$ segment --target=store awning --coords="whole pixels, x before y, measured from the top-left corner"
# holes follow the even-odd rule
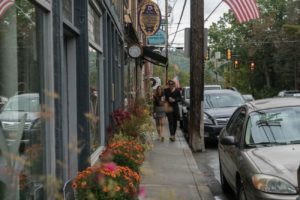
[[[125,38],[129,44],[135,43],[139,43],[139,41],[137,33],[135,29],[134,28],[132,23],[125,23]]]
[[[160,54],[155,52],[155,48],[149,47],[144,46],[143,49],[143,56],[142,58],[147,61],[153,63],[153,64],[161,66],[166,67],[168,63],[168,59],[164,56],[160,55]]]

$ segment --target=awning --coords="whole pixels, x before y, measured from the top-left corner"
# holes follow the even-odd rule
[[[143,49],[143,56],[142,58],[147,61],[153,63],[153,64],[161,66],[166,67],[168,63],[168,59],[164,56],[160,55],[160,54],[155,52],[155,48],[149,47],[144,46]]]
[[[139,43],[139,41],[137,33],[135,29],[134,28],[132,23],[125,23],[125,35],[127,42],[131,44],[134,43]]]

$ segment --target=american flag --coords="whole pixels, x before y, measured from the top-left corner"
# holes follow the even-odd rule
[[[14,0],[0,0],[0,17],[5,13],[8,8],[14,4]]]
[[[260,16],[258,8],[256,2],[256,0],[224,0],[224,1],[230,8],[232,10],[238,21],[240,23],[246,22],[252,19],[256,19]]]

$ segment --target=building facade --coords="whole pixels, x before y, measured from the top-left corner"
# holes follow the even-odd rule
[[[17,0],[0,12],[0,95],[5,101],[0,117],[1,124],[0,133],[0,199],[59,199],[78,172],[96,162],[109,137],[107,129],[113,124],[110,115],[112,111],[123,106],[125,77],[126,47],[124,23],[124,10],[128,9],[129,1],[109,0]]]

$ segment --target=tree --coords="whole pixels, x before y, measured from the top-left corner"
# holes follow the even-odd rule
[[[238,24],[231,12],[225,13],[221,19],[210,27],[209,32],[210,41],[212,51],[220,51],[225,53],[226,48],[231,48],[234,56],[238,57],[240,64],[240,68],[229,75],[226,69],[223,74],[226,83],[231,83],[241,91],[255,93],[256,96],[263,97],[263,95],[272,96],[279,90],[286,89],[296,88],[300,81],[297,74],[300,72],[298,59],[299,45],[294,45],[299,39],[299,12],[299,2],[288,0],[258,0],[261,15],[260,19],[251,21],[243,24]],[[249,69],[249,64],[250,60],[254,60],[256,64],[256,68],[252,73]],[[231,82],[227,80],[230,77]]]

